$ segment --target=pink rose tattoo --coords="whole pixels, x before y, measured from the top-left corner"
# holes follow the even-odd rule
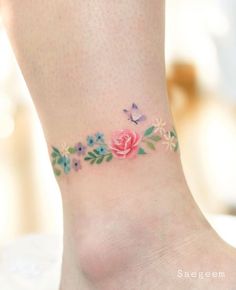
[[[131,158],[137,155],[139,148],[138,146],[141,140],[141,136],[137,133],[133,131],[128,129],[127,129],[116,131],[112,134],[112,138],[110,148],[114,156],[120,159],[124,159]]]

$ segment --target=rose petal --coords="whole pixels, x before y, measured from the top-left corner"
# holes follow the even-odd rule
[[[126,158],[132,158],[136,156],[138,150],[138,146],[134,147],[133,147],[131,151],[126,155]]]
[[[124,147],[125,151],[128,147],[129,149],[132,145],[132,141],[131,137],[128,137],[125,142]]]

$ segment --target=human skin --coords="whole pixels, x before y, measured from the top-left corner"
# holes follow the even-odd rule
[[[235,269],[236,257],[235,250],[223,242],[211,228],[196,205],[186,183],[182,168],[179,154],[164,150],[164,146],[158,146],[157,150],[151,154],[130,159],[118,160],[96,166],[83,162],[83,169],[77,173],[65,174],[57,178],[63,202],[64,222],[64,249],[60,290],[93,290],[199,289],[233,289],[230,285],[235,285],[236,279]],[[115,130],[123,129],[144,130],[146,122],[142,122],[137,126],[128,121],[122,110],[135,102],[148,117],[147,123],[160,116],[171,127],[173,123],[169,108],[166,90],[164,52],[164,0],[119,0],[109,1],[103,0],[33,1],[1,0],[1,13],[18,62],[29,89],[41,121],[50,154],[52,145],[60,148],[62,143],[71,144],[86,139],[87,135],[100,131],[110,137]],[[225,279],[181,279],[177,277],[178,268],[188,271],[219,271],[227,273]]]

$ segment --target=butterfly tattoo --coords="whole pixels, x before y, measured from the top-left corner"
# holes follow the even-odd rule
[[[129,120],[137,125],[138,124],[140,124],[138,123],[146,120],[146,116],[141,113],[138,107],[134,102],[129,110],[128,109],[124,109],[123,112],[127,115],[128,119]]]

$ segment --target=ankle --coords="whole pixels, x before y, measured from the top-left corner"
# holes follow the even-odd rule
[[[186,251],[186,255],[191,254],[189,249],[191,244],[200,238],[199,233],[208,231],[210,229],[205,225],[200,223],[196,224],[192,215],[189,215],[187,224],[185,216],[173,216],[158,217],[158,214],[154,212],[135,214],[123,209],[123,213],[118,214],[114,214],[115,209],[111,212],[103,212],[102,216],[90,219],[90,222],[86,221],[86,224],[92,224],[85,229],[80,228],[76,237],[76,249],[77,259],[81,270],[86,279],[95,285],[108,280],[116,279],[118,275],[125,276],[130,269],[144,265],[152,264],[152,260],[155,261],[156,266],[160,266],[164,263],[168,263],[173,259],[175,251],[179,251],[182,255]],[[175,227],[172,226],[176,222]]]
[[[202,228],[207,227],[192,199],[185,182],[178,155],[170,154],[163,154],[160,150],[150,158],[136,159],[126,163],[114,162],[110,170],[107,170],[107,164],[99,168],[98,172],[96,167],[89,174],[80,172],[80,182],[72,178],[69,183],[61,182],[64,205],[64,210],[70,215],[64,214],[68,225],[65,235],[74,238],[74,244],[67,250],[74,251],[79,269],[88,280],[94,284],[121,276],[126,275],[131,269],[143,264],[148,264],[147,260],[159,258],[154,262],[161,267],[161,263],[171,258],[175,249],[181,248],[182,244],[186,244],[196,238]]]
[[[142,254],[145,250],[154,246],[153,238],[148,230],[149,225],[145,222],[136,216],[131,217],[129,213],[125,212],[119,215],[108,212],[103,212],[102,216],[98,217],[91,221],[92,225],[83,232],[83,234],[76,237],[77,243],[77,255],[80,265],[82,271],[89,281],[96,283],[117,276],[118,273],[121,273],[141,259]]]

